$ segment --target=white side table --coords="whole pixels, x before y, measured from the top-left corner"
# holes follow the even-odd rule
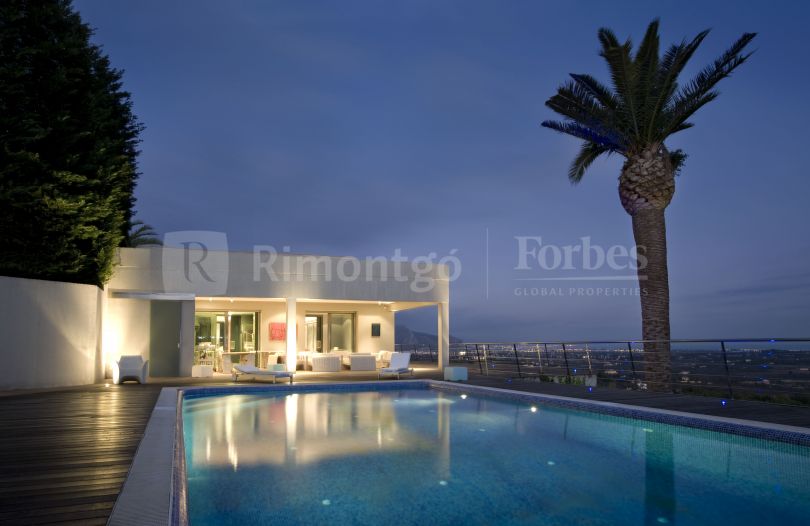
[[[192,377],[197,378],[205,378],[213,376],[213,366],[209,365],[192,365]]]
[[[444,367],[444,381],[468,381],[468,369],[465,367]]]

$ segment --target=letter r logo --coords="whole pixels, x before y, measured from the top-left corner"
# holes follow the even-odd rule
[[[223,295],[227,292],[229,259],[226,233],[206,231],[180,231],[167,233],[164,238],[164,245],[162,257],[162,273],[165,292],[191,292],[197,295],[208,296]]]

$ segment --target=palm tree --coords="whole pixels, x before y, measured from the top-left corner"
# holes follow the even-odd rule
[[[545,121],[541,125],[583,140],[582,147],[570,166],[568,177],[573,184],[579,183],[588,167],[601,155],[620,154],[625,158],[618,184],[620,203],[631,217],[634,237],[639,257],[637,273],[641,289],[642,334],[645,341],[645,377],[650,389],[667,390],[671,379],[669,299],[665,213],[675,191],[675,177],[687,156],[682,150],[669,151],[664,143],[670,136],[693,126],[688,120],[695,112],[719,96],[714,87],[752,55],[743,51],[757,34],[745,33],[724,53],[681,87],[677,78],[710,31],[703,31],[690,41],[671,45],[663,56],[659,57],[659,22],[656,18],[650,23],[640,46],[633,56],[631,40],[621,43],[610,29],[602,28],[597,32],[601,47],[600,55],[607,61],[612,83],[609,88],[588,74],[573,74],[545,104],[564,117],[564,121]]]
[[[126,247],[135,247],[151,245],[162,245],[162,242],[159,238],[157,233],[151,225],[146,224],[140,220],[131,221],[129,232],[122,245]]]

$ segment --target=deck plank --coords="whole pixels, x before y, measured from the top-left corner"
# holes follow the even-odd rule
[[[122,486],[162,385],[153,384],[141,385],[128,384],[119,386],[92,385],[81,388],[60,389],[0,397],[0,479],[0,524],[105,524]]]

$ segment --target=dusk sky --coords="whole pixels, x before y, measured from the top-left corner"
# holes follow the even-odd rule
[[[590,73],[607,82],[607,68],[597,52],[596,31],[603,25],[638,43],[650,19],[661,17],[662,47],[713,28],[684,75],[684,81],[723,52],[742,32],[758,32],[755,55],[719,87],[722,95],[696,115],[694,128],[676,135],[667,146],[683,148],[689,155],[667,213],[673,338],[810,337],[810,176],[807,165],[810,114],[807,24],[810,4],[803,2],[414,1],[400,2],[194,2],[81,0],[74,3],[115,66],[125,71],[124,82],[143,125],[137,215],[162,233],[183,230],[225,231],[232,251],[257,245],[290,246],[293,252],[353,256],[392,256],[397,248],[409,257],[456,252],[462,263],[461,277],[451,285],[451,333],[468,341],[640,338],[640,308],[633,281],[584,279],[633,275],[610,269],[587,270],[576,260],[572,270],[519,269],[517,236],[540,236],[544,245],[577,245],[586,236],[592,245],[633,247],[631,224],[616,195],[621,158],[596,161],[579,186],[571,186],[565,175],[579,142],[540,127],[541,120],[557,118],[543,103],[571,73]],[[434,309],[398,315],[398,323],[436,333]],[[619,296],[588,296],[569,289],[619,289]],[[524,289],[546,288],[547,296],[515,295]]]

